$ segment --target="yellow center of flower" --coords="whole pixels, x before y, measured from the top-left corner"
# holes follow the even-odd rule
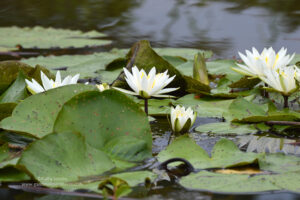
[[[286,77],[286,75],[283,71],[279,74],[281,75],[285,77]]]
[[[176,111],[176,118],[181,117],[182,117],[186,114],[180,111]]]
[[[275,67],[277,62],[279,58],[279,56],[280,55],[276,54],[275,63],[274,61],[273,68]]]

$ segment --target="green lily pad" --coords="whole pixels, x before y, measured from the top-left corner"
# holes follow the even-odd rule
[[[195,98],[195,95],[191,94],[190,94],[180,98],[173,103],[176,105],[183,105],[186,107],[190,106],[192,108],[197,112],[197,116],[200,117],[215,117],[222,118],[223,116],[223,112],[227,111],[229,106],[232,102],[234,100],[220,100],[207,97],[199,98]]]
[[[119,75],[123,70],[123,69],[119,68],[121,69],[116,69],[112,71],[100,70],[96,71],[96,72],[98,76],[101,81],[101,82],[106,83],[111,83],[117,79]]]
[[[73,75],[80,73],[80,78],[99,77],[98,73],[95,71],[105,70],[107,64],[108,64],[115,59],[125,55],[123,52],[113,50],[109,52],[96,53],[89,55],[73,55],[53,56],[49,56],[45,57],[41,56],[35,58],[23,59],[22,58],[22,62],[30,65],[34,65],[38,64],[43,66],[55,72],[57,69],[67,67],[67,70],[61,70],[62,76]]]
[[[227,120],[235,122],[251,122],[253,123],[269,121],[299,121],[300,119],[300,113],[287,109],[281,110],[277,110],[271,102],[268,103],[270,104],[257,104],[249,101],[245,99],[240,98],[235,100],[234,100],[230,106],[229,107],[228,111],[224,113],[224,116]]]
[[[258,159],[262,155],[253,153],[247,153],[241,152],[235,144],[231,141],[226,139],[222,139],[217,142],[214,147],[210,157],[206,151],[199,147],[189,136],[185,135],[177,138],[164,150],[158,154],[158,161],[162,162],[175,157],[183,158],[189,161],[194,167],[198,169],[217,168],[225,168],[241,166],[257,163]]]
[[[225,193],[250,193],[266,191],[283,190],[298,192],[300,187],[299,166],[300,164],[299,157],[280,154],[266,154],[245,153],[240,151],[232,141],[226,139],[222,139],[217,142],[213,149],[211,158],[206,152],[187,136],[181,136],[173,141],[165,150],[159,153],[158,158],[160,162],[164,161],[171,158],[178,157],[186,159],[197,169],[223,168],[240,169],[236,167],[246,166],[251,164],[258,163],[260,171],[250,174],[237,173],[221,173],[220,170],[201,171],[192,173],[180,179],[179,183],[184,187],[195,190]]]
[[[258,132],[259,131],[268,131],[270,127],[267,126],[263,124],[247,124],[235,123],[225,122],[221,122],[219,123],[212,123],[201,125],[196,128],[196,131],[203,133],[208,133],[216,135],[238,135],[253,134]]]
[[[282,153],[274,153],[272,154],[268,154],[267,156],[263,157],[259,160],[259,165],[261,169],[278,173],[289,172],[299,172],[300,162],[300,157],[291,155],[286,155]]]
[[[188,61],[180,65],[175,66],[177,70],[178,69],[179,70],[181,74],[192,77],[193,75],[193,61]]]
[[[194,59],[194,55],[198,53],[204,54],[204,56],[206,59],[211,57],[213,56],[213,52],[212,51],[208,51],[196,49],[188,48],[154,48],[154,52],[155,50],[159,55],[164,56],[170,56],[181,57],[185,58],[189,60],[193,60]]]
[[[165,98],[167,99],[149,99],[148,102],[148,114],[151,116],[158,117],[162,117],[170,114],[171,107],[172,103],[174,100]],[[143,99],[139,99],[135,98],[134,101],[138,103],[141,109],[144,110],[144,101]]]
[[[240,79],[244,76],[236,72],[231,69],[233,67],[238,67],[235,60],[214,60],[216,61],[206,62],[208,73],[212,75],[220,75],[227,76],[225,77],[233,82],[240,80]]]
[[[29,134],[35,137],[40,138],[52,132],[54,123],[59,112],[65,102],[77,94],[86,91],[97,91],[97,87],[80,84],[74,85],[69,85],[49,90],[43,93],[36,94],[29,97],[17,105],[12,114],[12,116],[4,119],[0,122],[0,127],[3,129],[17,132],[21,132]]]
[[[120,92],[115,90],[107,90],[103,92],[94,91],[82,93],[74,97],[66,103],[65,103],[56,120],[54,127],[54,131],[57,132],[72,131],[79,132],[85,136],[86,140],[91,146],[102,150],[115,160],[122,161],[141,161],[151,156],[152,142],[152,137],[150,128],[147,117],[137,104]]]
[[[0,169],[0,182],[14,182],[27,181],[31,180],[30,176],[24,172],[17,169],[13,167],[6,167],[8,168]]]
[[[265,173],[261,170],[261,174],[254,174],[250,175],[244,174],[225,174],[213,172],[203,171],[184,177],[180,180],[180,184],[190,189],[223,193],[251,193],[269,191],[283,190],[286,191],[299,192],[300,187],[299,166],[299,162],[296,157],[292,157],[287,160],[294,160],[294,163],[288,163],[284,161],[278,160],[273,163],[269,163],[266,165],[259,164],[261,169],[265,170],[270,168],[275,169],[281,165],[279,173]],[[298,163],[293,167],[299,167],[294,171],[286,171],[286,165]],[[266,155],[266,157],[273,157],[272,153],[271,155]],[[273,165],[269,168],[268,165]]]
[[[281,188],[273,184],[272,179],[268,178],[268,176],[262,176],[260,175],[254,176],[235,174],[227,175],[229,174],[221,174],[203,171],[198,173],[192,174],[186,177],[184,177],[180,180],[180,184],[185,187],[191,189],[205,191],[209,191],[223,193],[245,193],[258,192],[267,191],[280,190]]]
[[[22,100],[26,98],[28,96],[26,87],[25,78],[25,77],[21,70],[17,78],[14,82],[0,97],[0,104],[5,103],[16,103],[20,100]]]
[[[0,147],[0,169],[10,166],[15,166],[19,159],[20,153],[21,152],[14,152],[10,151],[10,150],[7,144],[5,144]]]
[[[111,41],[100,39],[91,39],[94,38],[104,37],[105,35],[96,31],[92,31],[84,33],[78,30],[59,29],[51,28],[45,28],[37,26],[32,28],[27,27],[23,28],[15,27],[0,27],[0,37],[5,39],[0,41],[0,46],[5,47],[15,47],[16,45],[20,45],[24,48],[40,48],[44,49],[57,47],[64,48],[68,48],[72,47],[79,48],[87,46],[95,46],[106,45],[110,43]]]
[[[267,112],[269,107],[268,104],[256,104],[252,102],[250,102],[242,98],[237,98],[239,99],[235,99],[230,105],[228,109],[228,113],[225,114],[225,118],[230,121],[235,121],[240,120],[244,118],[246,118],[250,116],[261,116],[266,115]]]
[[[50,134],[41,139],[34,142],[23,152],[18,164],[20,168],[32,174],[34,178],[44,185],[49,187],[76,188],[76,184],[74,182],[78,181],[79,177],[95,175],[101,174],[113,168],[114,164],[106,154],[102,151],[91,147],[85,143],[85,138],[81,135],[77,133],[67,132],[62,133],[56,133]],[[76,152],[76,156],[74,156],[74,152]]]

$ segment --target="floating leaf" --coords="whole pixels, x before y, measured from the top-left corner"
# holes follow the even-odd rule
[[[229,106],[232,102],[234,100],[220,100],[207,97],[201,98],[195,98],[195,95],[191,94],[178,99],[178,100],[174,102],[175,105],[179,105],[190,106],[197,112],[197,116],[200,117],[217,117],[222,118],[223,116],[223,112],[227,111]]]
[[[243,76],[236,72],[231,69],[233,67],[238,67],[235,60],[214,60],[216,61],[206,62],[208,73],[212,75],[227,76],[225,77],[233,82],[240,80]]]
[[[77,181],[79,177],[101,174],[113,168],[114,164],[104,152],[100,150],[91,147],[85,143],[85,139],[82,135],[70,132],[66,132],[62,133],[56,133],[50,134],[41,139],[34,142],[22,153],[22,156],[18,163],[20,167],[29,172],[42,184],[49,187],[54,187],[73,188],[77,185],[73,183]],[[74,152],[76,152],[76,156],[74,156]]]
[[[69,85],[49,90],[45,92],[36,94],[29,97],[17,105],[13,112],[11,117],[6,118],[0,122],[0,126],[2,129],[30,134],[38,138],[40,138],[52,132],[54,123],[59,112],[65,102],[77,94],[86,91],[97,91],[97,88],[93,86],[89,86],[80,84],[74,85]]]
[[[237,147],[232,141],[226,139],[222,139],[217,142],[214,147],[212,152],[211,157],[199,146],[190,138],[186,135],[177,138],[164,150],[158,154],[158,161],[162,162],[175,157],[183,158],[189,161],[194,167],[198,169],[217,168],[227,168],[232,167],[243,166],[251,164],[256,162],[261,155],[260,154],[248,153],[241,152]]]
[[[185,187],[190,189],[223,193],[241,193],[260,192],[265,191],[280,190],[281,188],[273,184],[272,179],[269,179],[268,176],[258,175],[254,176],[235,174],[226,174],[203,171],[198,173],[192,174],[186,177],[184,177],[180,180],[180,184]]]
[[[19,170],[15,168],[11,167],[6,167],[8,168],[0,169],[0,181],[3,182],[13,182],[26,181],[31,180],[30,176],[26,174],[26,173]]]
[[[224,113],[224,116],[227,120],[237,122],[252,122],[258,123],[256,122],[275,121],[299,121],[300,119],[300,113],[287,109],[282,110],[278,110],[274,109],[274,106],[270,101],[269,104],[257,104],[249,101],[245,99],[240,98],[235,100],[234,100],[230,106],[229,107],[228,112]]]
[[[92,31],[84,33],[78,30],[77,31],[65,29],[44,28],[37,26],[32,28],[27,27],[23,28],[15,27],[0,27],[0,37],[5,39],[0,41],[0,46],[5,47],[15,47],[16,45],[20,45],[24,48],[40,48],[44,49],[57,47],[64,48],[74,47],[79,48],[87,46],[95,46],[106,45],[111,42],[107,40],[93,39],[91,38],[97,38],[105,36],[105,35],[96,31]]]
[[[297,144],[297,140],[295,140],[283,138],[260,136],[248,135],[250,136],[245,136],[239,137],[238,141],[237,142],[240,148],[246,148],[247,153],[248,152],[252,152],[265,153],[265,152],[272,153],[284,152],[285,154],[296,155],[300,155],[300,147],[295,144]]]
[[[54,56],[50,56],[44,57],[42,56],[34,58],[24,59],[21,61],[30,65],[34,65],[38,64],[43,66],[53,71],[53,72],[61,68],[66,68],[66,70],[61,70],[62,76],[73,75],[80,73],[80,77],[82,78],[95,77],[99,77],[99,74],[95,71],[105,70],[106,65],[115,59],[119,58],[120,56],[124,56],[125,54],[121,52],[113,50],[109,52],[104,52],[87,55],[72,55]]]
[[[263,124],[246,124],[236,123],[224,122],[221,122],[217,123],[212,123],[201,125],[196,128],[196,131],[198,131],[202,133],[207,133],[219,135],[243,135],[247,134],[256,133],[259,131],[268,131],[270,127],[267,126]]]
[[[225,118],[230,121],[237,121],[250,116],[261,116],[266,115],[267,112],[269,107],[268,108],[268,104],[261,104],[259,105],[252,102],[250,102],[242,98],[238,98],[231,103],[228,109],[228,113],[225,114]]]
[[[193,60],[195,54],[199,53],[203,54],[206,59],[212,57],[213,53],[212,51],[208,51],[196,49],[188,48],[154,48],[154,52],[155,50],[159,55],[164,56],[170,56],[181,57],[185,58],[189,60]]]
[[[16,152],[10,151],[10,150],[7,144],[5,144],[0,147],[0,169],[10,166],[15,166],[19,159],[20,153],[21,152]]]
[[[134,101],[133,101],[120,92],[113,90],[106,90],[103,92],[86,92],[76,96],[63,105],[62,109],[56,120],[54,131],[58,132],[71,131],[79,132],[85,136],[86,140],[91,146],[104,151],[109,155],[116,160],[127,161],[141,161],[151,156],[152,138],[148,119],[145,114]]]

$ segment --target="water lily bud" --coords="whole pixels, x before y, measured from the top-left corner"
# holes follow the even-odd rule
[[[194,123],[196,119],[197,114],[189,107],[190,108],[185,109],[185,107],[177,105],[174,109],[172,106],[171,111],[171,120],[172,130],[176,133],[186,133],[191,127]]]
[[[98,91],[103,92],[105,90],[110,89],[110,86],[106,83],[102,83],[104,84],[97,84],[96,87],[100,90]]]

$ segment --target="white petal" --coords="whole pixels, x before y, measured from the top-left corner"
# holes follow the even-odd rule
[[[162,94],[171,92],[179,89],[179,87],[177,88],[167,88],[163,89],[156,93],[157,94]]]
[[[71,84],[76,84],[80,76],[80,74],[77,74],[71,78],[70,83]]]
[[[43,86],[45,90],[49,90],[49,89],[53,88],[53,85],[49,78],[41,71],[41,78]]]
[[[111,87],[114,89],[121,91],[121,92],[133,95],[140,95],[131,91],[126,90],[121,88],[115,87]]]
[[[59,69],[56,74],[55,85],[61,85],[61,75]]]

